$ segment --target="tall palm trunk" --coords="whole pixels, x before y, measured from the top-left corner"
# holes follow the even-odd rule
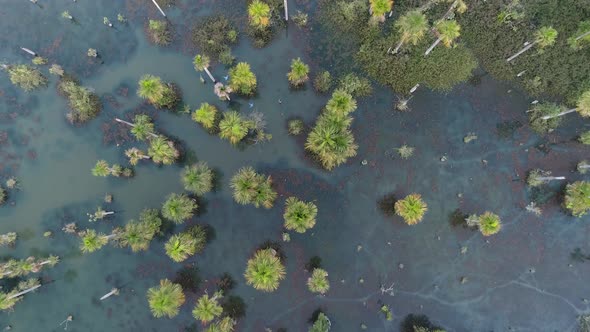
[[[156,1],[157,0],[152,0],[152,1],[158,9],[163,16],[166,17],[166,15],[162,9],[161,8]]]
[[[287,0],[284,0],[284,8],[285,16],[285,20],[288,21],[288,5]]]
[[[41,287],[41,285],[37,285],[32,287],[17,293],[10,296],[6,299],[8,300],[21,296],[25,294],[33,291]]]
[[[543,116],[542,119],[545,120],[562,116],[576,111],[576,108],[573,108],[559,113],[555,115],[551,115]]]
[[[210,72],[207,67],[204,67],[204,70],[212,81],[214,83],[216,83],[216,81]]]
[[[442,40],[439,36],[436,41],[427,49],[424,55],[424,56],[428,56],[431,52]]]
[[[22,50],[27,53],[33,56],[37,56],[37,54],[33,51],[27,48],[23,47],[21,47],[21,51]]]
[[[515,54],[508,58],[507,59],[506,61],[509,62],[513,60],[530,49],[531,48],[537,43],[537,41],[533,41],[535,42],[530,43],[523,48]]]
[[[119,291],[119,289],[115,288],[113,288],[110,292],[104,295],[100,298],[100,301],[102,301],[112,296],[113,295],[118,295]]]
[[[125,124],[132,127],[135,127],[136,125],[127,121],[117,118],[115,118],[115,121]],[[159,136],[155,134],[150,132],[149,135],[155,138],[156,138]]]
[[[560,180],[564,180],[567,179],[563,176],[557,176],[555,177],[549,176],[547,177],[538,177],[537,180],[542,181],[547,181]]]
[[[590,31],[588,31],[576,37],[575,40],[576,41],[580,40],[580,39],[585,37],[589,35],[590,35]]]
[[[397,54],[399,50],[403,45],[405,41],[404,38],[401,38],[399,42],[393,51],[392,54]]]

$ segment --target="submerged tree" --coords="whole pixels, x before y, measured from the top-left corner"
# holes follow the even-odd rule
[[[285,211],[283,216],[285,221],[284,225],[286,229],[295,231],[299,233],[303,233],[314,226],[316,222],[317,208],[315,204],[311,202],[304,202],[295,197],[288,197],[285,203]]]
[[[250,166],[242,168],[232,177],[230,186],[233,190],[233,196],[235,201],[240,204],[253,204],[256,208],[262,206],[268,209],[272,207],[277,196],[277,194],[272,187],[272,180],[270,176],[267,177],[261,174],[256,173],[254,169]]]
[[[210,72],[208,68],[210,64],[210,60],[208,56],[199,54],[194,57],[193,62],[194,67],[196,71],[205,71],[206,73],[213,83],[217,82],[216,81]]]
[[[47,85],[48,80],[37,68],[30,66],[22,64],[16,65],[3,65],[3,68],[7,70],[11,82],[15,85],[19,87],[28,92]]]
[[[161,78],[156,76],[147,74],[147,75],[142,76],[139,82],[139,87],[138,92],[139,97],[146,99],[156,107],[159,108],[174,108],[179,101],[179,97],[171,84],[162,82]]]
[[[170,282],[168,279],[162,279],[158,287],[153,287],[148,290],[147,295],[149,306],[154,317],[158,318],[166,316],[170,318],[174,317],[178,314],[180,306],[185,302],[185,298],[181,285]]]
[[[454,20],[444,20],[438,21],[435,25],[434,30],[437,35],[437,39],[435,41],[426,51],[424,55],[426,56],[430,54],[435,47],[441,42],[447,47],[451,47],[456,39],[460,36],[460,32],[461,26]]]
[[[181,175],[181,179],[185,190],[190,191],[199,196],[204,194],[212,190],[213,186],[213,172],[208,166],[206,162],[201,161],[196,164],[190,166],[186,166],[183,171]]]
[[[103,208],[99,206],[96,211],[92,213],[88,213],[89,219],[90,222],[94,222],[106,218],[107,216],[115,214],[115,212],[113,211],[107,211],[103,209]]]
[[[577,181],[566,186],[565,195],[564,206],[571,212],[573,216],[577,217],[581,217],[587,213],[590,209],[590,182],[586,181]]]
[[[308,79],[309,70],[309,66],[304,63],[300,58],[292,59],[291,67],[291,71],[287,75],[289,82],[294,86],[299,86],[306,82],[309,78]]]
[[[252,124],[247,120],[241,116],[238,112],[234,111],[224,112],[222,119],[219,124],[219,136],[223,139],[229,140],[231,144],[237,144],[247,135]]]
[[[137,165],[137,164],[140,160],[149,159],[151,158],[143,151],[137,148],[134,147],[129,149],[125,150],[125,154],[129,159],[129,161],[131,165]]]
[[[250,95],[254,93],[256,89],[257,84],[257,80],[255,74],[251,71],[249,63],[244,62],[240,62],[234,67],[229,70],[229,84],[233,91],[240,93],[244,95]]]
[[[419,10],[412,10],[403,15],[396,21],[395,25],[401,36],[399,42],[392,53],[397,54],[402,46],[406,43],[410,43],[415,46],[423,39],[428,29],[428,21],[425,15]]]
[[[223,313],[223,308],[218,302],[222,297],[222,292],[218,291],[211,297],[206,293],[200,297],[197,301],[196,305],[192,312],[194,318],[201,321],[202,324],[206,324],[212,321]]]
[[[206,130],[211,130],[215,128],[218,117],[218,111],[216,107],[207,103],[202,103],[198,109],[194,111],[192,115],[192,119],[196,122],[201,124]]]
[[[248,260],[245,276],[247,283],[257,289],[262,291],[269,292],[276,290],[279,286],[280,281],[285,278],[285,268],[275,250],[273,249],[261,249],[256,252],[252,258]]]
[[[312,275],[308,278],[307,283],[309,290],[314,293],[319,293],[323,295],[328,291],[330,287],[329,282],[327,278],[329,274],[324,270],[320,268],[316,268],[312,271]]]
[[[148,155],[155,163],[159,164],[170,165],[174,163],[179,157],[180,153],[175,147],[173,142],[168,140],[165,137],[159,136],[151,140],[150,141],[150,145],[148,149]]]
[[[427,205],[422,199],[420,194],[413,193],[407,196],[403,199],[396,201],[394,205],[395,213],[399,216],[403,218],[405,222],[409,225],[414,225],[420,222],[427,211]]]
[[[533,46],[538,45],[539,48],[542,49],[546,47],[551,46],[555,43],[558,33],[553,27],[549,26],[550,27],[542,27],[535,32],[535,39],[533,42],[529,42],[525,43],[525,47],[510,57],[505,61],[509,62],[513,60],[533,47]]]
[[[268,27],[270,23],[270,6],[267,4],[259,0],[253,0],[248,6],[248,15],[249,21],[251,26],[257,29],[264,29]]]
[[[183,223],[185,221],[189,219],[194,215],[194,211],[198,208],[198,206],[195,200],[190,198],[184,194],[176,194],[174,193],[169,195],[167,199],[164,203],[161,211],[163,217],[172,221],[177,224]]]
[[[532,187],[540,186],[541,185],[551,181],[558,180],[563,180],[567,179],[563,176],[550,176],[551,172],[538,169],[533,169],[535,170],[530,171],[528,176],[527,179],[527,184]]]

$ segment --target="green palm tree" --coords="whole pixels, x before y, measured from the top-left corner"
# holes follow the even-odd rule
[[[413,10],[408,12],[397,20],[395,24],[401,36],[400,40],[396,47],[393,51],[393,54],[397,54],[399,50],[404,44],[409,42],[413,45],[415,45],[422,40],[429,27],[427,17],[419,10]]]
[[[164,203],[161,211],[163,217],[172,221],[178,224],[182,223],[193,216],[194,212],[198,207],[198,206],[195,200],[190,198],[184,194],[176,194],[174,193],[169,195],[167,199]]]
[[[320,268],[315,268],[312,273],[312,275],[308,278],[307,283],[308,287],[311,292],[316,293],[324,294],[328,291],[330,287],[329,282],[327,278],[329,274],[324,270]]]
[[[566,186],[564,205],[571,212],[573,216],[577,217],[581,217],[587,213],[590,209],[590,182],[586,181],[577,181]]]
[[[311,202],[304,202],[295,197],[290,197],[286,199],[285,207],[285,211],[283,216],[285,221],[284,225],[286,229],[295,231],[299,233],[303,233],[314,226],[316,222],[317,208],[315,204]]]
[[[310,78],[308,78],[309,70],[309,66],[304,63],[300,58],[292,59],[291,67],[291,71],[287,75],[289,82],[294,86],[299,86],[304,83]]]
[[[424,55],[426,56],[441,42],[447,47],[451,47],[456,39],[460,36],[460,25],[454,20],[440,20],[435,25],[435,29],[437,33],[437,38],[433,44],[427,49]]]
[[[549,114],[542,117],[543,120],[547,120],[565,115],[574,112],[578,112],[580,116],[585,117],[590,117],[590,89],[582,94],[579,98],[577,102],[577,107],[572,109],[562,111],[556,114]]]
[[[309,330],[309,332],[327,332],[329,331],[331,327],[331,323],[329,319],[324,313],[320,312],[316,320],[313,325]]]
[[[261,249],[256,252],[252,258],[248,261],[245,276],[247,283],[256,289],[268,292],[276,290],[279,286],[280,281],[285,278],[285,269],[276,252],[274,249]]]
[[[563,180],[567,179],[563,176],[550,176],[551,172],[544,171],[540,169],[535,169],[531,171],[530,171],[527,177],[527,184],[532,187],[535,187],[540,186],[551,181],[558,180]]]
[[[139,114],[134,117],[134,123],[130,131],[134,137],[138,140],[142,141],[147,139],[151,136],[152,137],[158,137],[154,135],[154,125],[151,118],[147,115],[143,114]]]
[[[183,171],[181,175],[181,179],[185,190],[190,191],[199,196],[204,194],[212,190],[213,184],[213,172],[208,166],[206,162],[197,162],[199,163],[190,166],[186,166]]]
[[[210,64],[210,60],[208,56],[199,54],[194,57],[193,62],[194,67],[196,71],[205,71],[213,83],[217,82],[216,81],[208,69],[208,68]]]
[[[427,205],[422,199],[420,194],[415,193],[407,196],[404,199],[396,201],[394,205],[395,213],[399,216],[403,218],[405,222],[409,225],[414,225],[420,222],[427,210]]]
[[[231,144],[237,144],[247,135],[249,130],[251,126],[250,122],[241,117],[239,113],[235,111],[224,112],[222,119],[219,124],[219,136],[223,139],[229,140]]]
[[[207,324],[217,317],[223,313],[223,308],[217,301],[222,297],[222,292],[217,292],[211,297],[206,293],[198,299],[195,307],[192,312],[194,318],[201,321],[203,324]]]
[[[139,86],[138,93],[139,97],[146,99],[151,103],[157,105],[162,99],[164,95],[165,86],[160,77],[155,76],[147,74],[147,75],[142,76],[139,82]]]
[[[356,110],[357,106],[356,100],[347,92],[341,89],[338,89],[333,92],[332,96],[326,105],[326,110],[329,112],[340,115],[347,115],[352,112]]]
[[[108,243],[109,237],[104,234],[95,232],[97,231],[90,229],[81,233],[81,243],[80,248],[83,253],[91,253],[102,248],[102,247]]]
[[[479,221],[478,226],[481,233],[485,236],[489,236],[495,234],[499,232],[501,228],[501,221],[499,216],[488,211],[486,211],[483,215],[479,216]]]
[[[270,22],[270,6],[267,4],[259,0],[254,0],[248,7],[248,14],[250,25],[258,29],[263,29],[269,26]]]
[[[48,82],[47,78],[36,68],[22,64],[17,65],[4,66],[8,73],[11,82],[15,85],[19,87],[28,92],[34,90],[38,88],[45,87]]]
[[[229,84],[233,91],[239,92],[244,95],[249,95],[253,94],[256,89],[257,84],[257,80],[255,74],[251,70],[249,64],[245,62],[240,62],[234,67],[229,70]]]
[[[181,285],[170,282],[168,279],[162,279],[159,286],[148,289],[147,295],[149,306],[154,317],[159,318],[165,316],[171,318],[177,315],[180,307],[185,302],[185,298]]]
[[[146,159],[150,159],[150,157],[146,155],[143,151],[137,148],[133,147],[133,148],[128,149],[125,151],[125,155],[129,158],[129,161],[131,165],[137,165],[137,163],[141,160]]]
[[[385,20],[385,14],[391,11],[393,4],[393,0],[369,0],[370,6],[370,10],[372,14],[372,16],[382,22]]]
[[[207,103],[202,103],[198,109],[194,111],[192,115],[192,119],[196,122],[201,124],[204,128],[210,130],[214,128],[217,120],[218,112],[216,107]]]
[[[112,170],[109,165],[105,160],[98,160],[94,167],[91,171],[93,176],[107,177],[107,176],[111,175]]]
[[[277,193],[272,188],[272,178],[256,173],[253,168],[248,166],[242,168],[232,177],[230,185],[233,190],[233,196],[235,201],[240,204],[252,204],[257,208],[261,206],[268,208],[272,207],[277,196]]]
[[[527,45],[519,51],[510,57],[505,61],[509,62],[513,60],[530,49],[534,46],[537,45],[542,49],[546,47],[551,46],[555,43],[558,33],[553,27],[549,26],[550,27],[542,27],[535,32],[535,39],[533,42],[527,43]]]
[[[170,239],[166,242],[165,247],[166,254],[175,262],[181,262],[185,260],[196,253],[197,245],[197,240],[189,233],[184,233],[176,234],[170,237]]]
[[[350,123],[350,118],[331,117],[327,114],[322,114],[318,120],[315,127],[311,131],[305,144],[305,148],[317,156],[325,169],[331,170],[335,167],[345,162],[349,158],[355,156],[358,148],[354,140],[352,133],[347,129],[346,123]]]
[[[590,130],[581,134],[579,138],[578,137],[579,142],[585,145],[590,145]]]
[[[539,133],[546,133],[552,131],[559,126],[562,121],[562,117],[555,116],[567,110],[564,106],[553,103],[538,103],[528,112],[529,118],[529,124],[533,130]]]
[[[209,325],[209,327],[204,331],[207,332],[233,332],[235,328],[236,322],[236,320],[229,316],[226,316],[220,320]]]
[[[150,145],[148,149],[148,155],[155,163],[160,164],[168,165],[173,164],[180,155],[179,151],[175,148],[173,142],[169,141],[164,137],[160,136],[155,138],[150,141]]]
[[[162,220],[160,219],[158,211],[153,209],[145,209],[140,215],[139,221],[131,220],[127,223],[118,238],[118,242],[121,247],[130,247],[133,252],[144,251],[148,249],[151,241],[160,230]]]

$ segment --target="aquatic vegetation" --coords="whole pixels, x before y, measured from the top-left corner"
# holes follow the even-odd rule
[[[150,140],[150,145],[148,149],[148,156],[157,164],[171,165],[180,157],[180,153],[175,147],[173,142],[168,140],[165,137],[159,136],[158,137]]]
[[[48,82],[47,78],[36,68],[34,67],[22,64],[16,65],[1,65],[8,73],[11,82],[15,85],[19,87],[28,92],[36,89],[41,88],[46,86]]]
[[[0,187],[0,206],[2,205],[6,202],[7,196],[6,190],[4,188]]]
[[[184,194],[176,194],[174,193],[169,195],[167,199],[164,203],[161,210],[162,216],[167,219],[172,221],[177,224],[180,224],[189,219],[194,215],[194,211],[198,208],[198,206],[195,200],[190,198]]]
[[[257,81],[256,77],[250,68],[249,64],[245,62],[239,62],[237,65],[229,70],[229,84],[233,91],[237,92],[244,95],[252,95],[256,91]]]
[[[230,186],[233,190],[233,197],[236,202],[243,205],[252,204],[257,208],[262,206],[268,209],[272,207],[277,196],[277,193],[273,190],[271,177],[256,173],[254,169],[248,166],[240,169],[231,179]]]
[[[60,77],[64,76],[65,71],[63,69],[60,65],[56,64],[52,64],[49,69],[49,73]]]
[[[19,260],[11,259],[6,262],[0,264],[0,279],[5,278],[13,278],[18,277],[25,276],[31,273],[36,273],[40,272],[43,268],[55,266],[59,261],[59,257],[51,255],[45,258],[36,258],[32,256],[27,258],[23,260]]]
[[[380,307],[380,310],[384,315],[387,321],[389,321],[393,320],[393,315],[388,305],[384,304]]]
[[[248,6],[248,16],[250,25],[258,29],[262,29],[268,27],[270,23],[270,6],[262,1],[258,0],[253,0]]]
[[[330,330],[331,326],[331,322],[327,316],[322,312],[320,312],[317,317],[312,326],[309,330],[309,332],[327,332]]]
[[[197,195],[202,195],[212,190],[213,186],[213,172],[208,166],[206,162],[201,161],[193,165],[185,167],[181,175],[181,180],[183,184],[185,190],[192,192]]]
[[[100,249],[107,244],[109,240],[113,235],[108,236],[102,233],[97,233],[95,230],[89,229],[86,230],[79,233],[81,240],[80,248],[83,253],[91,253],[96,251]]]
[[[510,57],[505,61],[509,62],[515,59],[519,56],[533,47],[533,46],[538,45],[538,47],[542,49],[546,47],[551,46],[555,43],[558,33],[553,27],[549,26],[550,27],[542,27],[535,32],[535,36],[534,41],[529,43],[523,48],[519,51]]]
[[[192,29],[192,42],[205,54],[215,60],[220,58],[221,53],[228,50],[230,45],[237,41],[237,31],[226,17],[222,16],[210,16],[198,20],[198,22]]]
[[[169,318],[173,318],[178,314],[180,306],[185,303],[185,298],[181,285],[170,282],[168,279],[162,279],[159,286],[148,289],[147,296],[150,309],[154,317],[159,318],[166,316]]]
[[[394,205],[394,209],[396,214],[404,219],[405,222],[409,225],[414,225],[420,222],[427,211],[427,205],[422,199],[420,194],[413,193],[407,196],[403,199],[396,201]]]
[[[291,71],[287,75],[289,82],[294,86],[299,86],[303,84],[308,80],[309,66],[304,63],[300,58],[292,59],[291,66]]]
[[[168,22],[163,20],[149,20],[147,29],[148,39],[153,43],[157,45],[164,46],[168,45],[172,40],[172,34],[169,28]]]
[[[460,25],[454,20],[442,20],[435,23],[434,29],[436,30],[438,37],[429,48],[425,51],[425,56],[431,53],[434,48],[441,42],[445,47],[449,48],[453,46],[455,41],[460,35]]]
[[[98,96],[89,88],[81,86],[78,82],[72,79],[62,78],[57,86],[59,91],[67,98],[70,109],[66,116],[69,121],[73,123],[83,123],[93,119],[100,113],[102,107]]]
[[[527,177],[527,184],[532,187],[534,187],[542,185],[551,181],[558,180],[565,180],[565,177],[561,176],[555,177],[554,176],[550,176],[552,172],[545,171],[538,169],[533,169],[535,170],[530,171]]]
[[[148,249],[151,241],[160,231],[162,221],[159,215],[159,211],[154,209],[145,209],[140,214],[139,221],[131,220],[124,226],[124,228],[118,231],[117,244],[121,247],[130,247],[133,252],[144,251]]]
[[[580,143],[584,144],[585,145],[590,145],[590,131],[585,131],[587,132],[582,133],[578,139]]]
[[[300,119],[293,119],[289,120],[287,125],[288,129],[288,133],[291,135],[297,135],[301,134],[304,130],[305,126],[304,122]]]
[[[30,292],[35,290],[42,286],[37,278],[32,278],[18,283],[17,287],[6,293],[0,291],[0,310],[10,310],[21,300],[23,295]]]
[[[252,123],[241,116],[238,112],[234,111],[231,111],[223,113],[223,117],[219,123],[219,136],[223,139],[229,140],[231,144],[236,144],[240,142],[248,133],[252,125]]]
[[[285,278],[285,268],[279,257],[274,249],[261,249],[256,252],[252,258],[248,260],[247,267],[244,275],[246,279],[247,284],[258,290],[269,292],[278,289],[280,281]]]
[[[15,232],[9,232],[5,234],[0,234],[0,246],[14,246],[16,242],[17,238],[17,233]]]
[[[324,294],[328,291],[330,287],[329,282],[327,278],[329,274],[324,270],[320,268],[317,268],[312,271],[312,275],[308,278],[307,283],[308,287],[311,292],[316,293]]]
[[[332,85],[332,78],[331,74],[327,71],[322,71],[316,76],[314,80],[314,84],[313,84],[316,91],[320,93],[327,93],[330,89]]]
[[[539,133],[545,133],[552,132],[562,121],[560,116],[554,116],[564,111],[566,107],[558,105],[554,103],[540,103],[533,106],[533,108],[529,112],[529,124],[533,130]]]
[[[233,332],[237,323],[235,319],[229,316],[226,316],[220,320],[209,325],[209,327],[204,331],[207,332]]]
[[[490,212],[486,211],[484,214],[479,216],[478,226],[481,233],[485,236],[489,236],[498,233],[501,229],[501,221],[499,216]]]
[[[397,54],[402,46],[407,43],[409,43],[415,46],[423,39],[429,27],[428,20],[426,16],[419,10],[413,10],[407,12],[396,20],[395,25],[400,35],[400,39],[392,53]]]
[[[590,182],[584,181],[577,181],[566,186],[565,195],[564,206],[568,209],[571,214],[576,217],[581,217],[585,215],[590,209]]]
[[[339,81],[338,90],[335,91],[341,90],[349,94],[353,97],[357,98],[370,96],[373,91],[371,84],[369,80],[363,77],[362,78],[354,74],[350,73],[341,78]]]
[[[161,78],[156,76],[147,74],[147,75],[142,76],[139,82],[138,96],[147,100],[157,108],[163,108],[174,109],[180,100],[180,98],[173,85],[169,83],[162,82]]]
[[[401,148],[396,149],[399,155],[402,159],[408,159],[413,156],[415,148],[409,146],[405,144],[400,147]]]
[[[47,64],[47,59],[40,56],[36,56],[32,59],[32,63],[35,65],[43,65]]]
[[[207,103],[202,103],[198,109],[194,111],[192,115],[192,119],[196,122],[201,124],[206,130],[211,130],[215,128],[218,120],[218,111],[216,107]]]
[[[103,17],[103,24],[109,26],[109,27],[113,27],[113,25],[107,17]]]
[[[206,293],[200,297],[197,301],[196,305],[192,312],[194,318],[201,321],[202,324],[206,324],[212,321],[223,313],[223,309],[218,300],[222,298],[222,292],[215,292],[213,296],[211,297]]]
[[[126,23],[127,21],[126,17],[120,13],[118,13],[117,16],[117,21],[121,23]]]
[[[285,203],[285,211],[283,215],[285,221],[284,225],[287,230],[293,230],[299,233],[303,233],[314,226],[316,222],[317,208],[315,204],[311,202],[304,202],[295,197],[288,197]]]

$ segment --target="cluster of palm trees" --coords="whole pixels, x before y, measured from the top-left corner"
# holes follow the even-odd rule
[[[109,176],[119,177],[123,176],[124,177],[129,177],[133,176],[133,170],[130,168],[125,168],[120,165],[116,164],[110,165],[107,161],[103,160],[98,160],[94,167],[91,170],[92,175],[99,177],[105,177]]]
[[[355,156],[358,148],[350,128],[353,119],[350,115],[357,107],[356,100],[347,92],[338,88],[333,93],[324,110],[317,120],[315,125],[309,134],[305,144],[305,148],[317,157],[325,169],[330,170],[346,161],[347,159]]]
[[[56,265],[59,261],[59,257],[51,255],[44,258],[37,258],[32,256],[22,260],[11,259],[7,261],[0,264],[0,279],[7,278],[13,278],[18,277],[25,276],[31,273],[36,273],[40,272],[43,268],[52,267]]]
[[[0,291],[0,310],[12,310],[16,303],[22,300],[22,296],[37,289],[42,286],[38,278],[31,278],[26,280],[19,282],[16,287],[9,291],[8,292]]]
[[[231,179],[230,186],[232,188],[234,200],[241,205],[252,204],[256,207],[263,207],[268,209],[272,207],[277,196],[277,194],[272,187],[272,180],[270,176],[266,176],[262,174],[258,174],[251,166],[241,168]]]
[[[535,131],[541,133],[545,133],[553,131],[554,129],[558,127],[562,120],[561,116],[576,112],[583,118],[590,118],[590,90],[587,90],[579,96],[576,107],[567,110],[565,106],[550,102],[544,103],[538,103],[534,105],[532,109],[528,111],[531,128]]]

